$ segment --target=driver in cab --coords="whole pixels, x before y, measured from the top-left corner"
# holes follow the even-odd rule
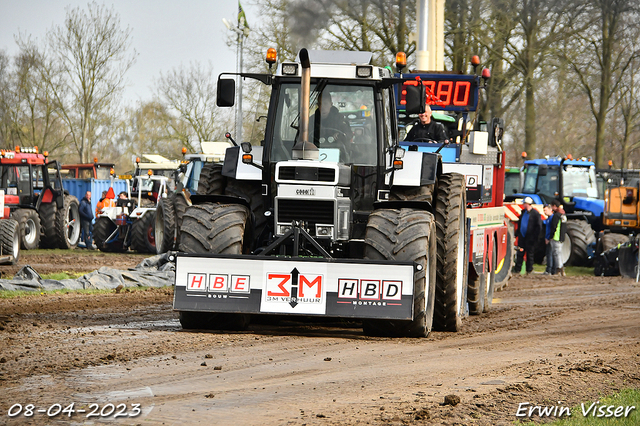
[[[312,135],[313,143],[320,148],[333,148],[340,149],[340,158],[347,158],[349,153],[348,147],[353,137],[353,134],[349,125],[345,120],[343,116],[333,104],[331,95],[329,91],[324,91],[318,100],[318,107],[315,112],[310,118],[309,129],[310,135]]]
[[[433,120],[432,119],[432,112],[430,106],[425,104],[425,112],[418,115],[419,121],[411,129],[405,139],[405,141],[431,141],[443,143],[446,143],[447,139],[446,133],[443,125]]]

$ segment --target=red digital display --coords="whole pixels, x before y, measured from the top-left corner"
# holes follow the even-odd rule
[[[447,109],[451,107],[462,108],[475,106],[476,97],[474,92],[475,84],[473,88],[470,80],[459,80],[444,79],[440,80],[420,80],[425,87],[426,91],[427,104],[443,107],[443,109]],[[401,92],[400,101],[400,105],[406,105],[406,90],[403,88]],[[403,86],[418,86],[418,80],[409,80],[403,83]]]

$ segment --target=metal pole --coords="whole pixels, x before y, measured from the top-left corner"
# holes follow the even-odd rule
[[[236,131],[236,139],[238,143],[243,142],[243,124],[242,101],[243,98],[242,93],[242,78],[238,75],[237,103]],[[243,57],[242,53],[243,47],[243,33],[240,29],[238,23],[238,58],[237,71],[242,74],[243,68]]]

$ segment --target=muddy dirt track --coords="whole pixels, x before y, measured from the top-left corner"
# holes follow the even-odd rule
[[[492,313],[466,319],[460,334],[433,332],[427,339],[393,339],[364,337],[357,323],[284,323],[279,326],[252,325],[247,333],[183,332],[171,308],[172,292],[170,288],[102,295],[37,295],[27,298],[0,300],[0,424],[100,423],[114,420],[106,415],[115,409],[120,424],[191,424],[336,425],[351,424],[395,425],[418,424],[475,425],[513,424],[520,404],[573,407],[582,403],[589,404],[621,388],[640,388],[640,287],[630,279],[591,277],[546,277],[540,276],[512,278],[508,287],[495,295]],[[72,415],[47,416],[74,403]],[[24,416],[27,404],[34,404],[32,417]],[[531,419],[538,422],[551,420],[537,415]],[[573,417],[582,416],[579,409],[572,412]],[[446,396],[448,400],[457,405],[443,405]]]

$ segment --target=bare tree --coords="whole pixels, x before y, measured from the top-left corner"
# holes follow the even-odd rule
[[[44,51],[40,50],[35,42],[25,34],[21,34],[15,38],[20,50],[15,60],[14,87],[16,100],[14,121],[18,129],[16,133],[21,145],[30,146],[37,146],[43,151],[48,151],[52,153],[70,144],[68,128],[61,118],[61,112],[55,99],[55,92],[50,85],[59,79],[47,78],[54,75],[56,67]]]
[[[0,146],[7,148],[14,146],[14,138],[15,126],[14,115],[16,100],[15,91],[13,87],[13,75],[10,68],[10,58],[4,51],[0,51]]]
[[[119,16],[114,9],[109,9],[92,1],[88,6],[86,11],[79,8],[67,9],[64,26],[54,26],[47,34],[48,46],[54,62],[60,69],[52,69],[45,76],[54,96],[62,117],[69,129],[69,134],[81,161],[88,163],[97,140],[102,135],[104,141],[109,140],[105,119],[112,117],[125,83],[125,74],[135,62],[136,53],[130,51],[131,39],[131,28],[121,29]]]
[[[603,167],[605,162],[606,121],[612,102],[617,103],[616,95],[630,66],[640,53],[634,42],[638,36],[637,22],[639,17],[638,2],[625,0],[589,0],[590,13],[596,17],[594,25],[589,30],[577,35],[564,53],[564,57],[578,77],[584,92],[588,97],[590,109],[596,122],[595,147],[595,161],[597,167]]]
[[[206,69],[196,63],[187,68],[173,69],[165,75],[161,74],[156,83],[156,91],[161,102],[167,106],[167,119],[166,123],[168,136],[172,139],[179,141],[191,151],[199,151],[201,141],[222,140],[228,118],[223,111],[217,108],[215,104],[215,82],[211,65]]]

